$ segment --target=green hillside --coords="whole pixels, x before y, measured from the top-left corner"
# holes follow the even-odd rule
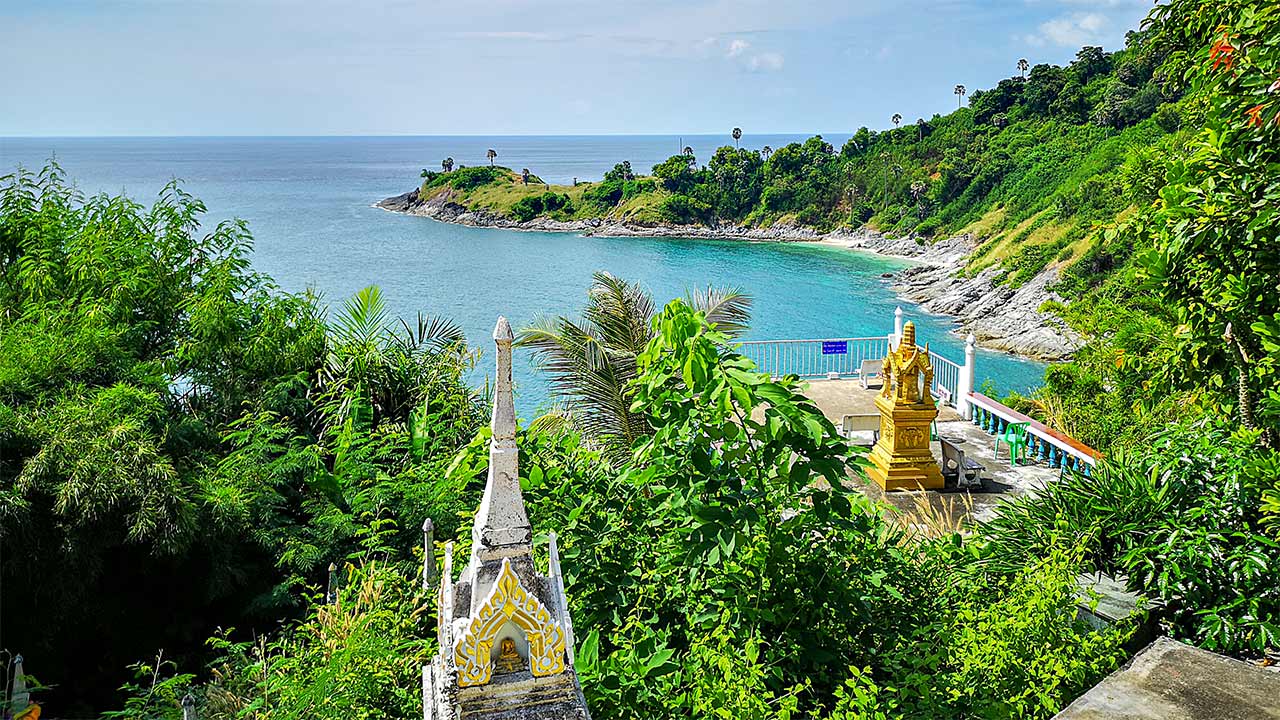
[[[1187,140],[1180,89],[1156,75],[1166,56],[1149,32],[1132,32],[1125,50],[1109,54],[1096,47],[1084,47],[1067,67],[1039,64],[986,90],[967,92],[968,107],[913,122],[894,116],[894,129],[879,132],[863,127],[839,150],[819,137],[778,148],[722,147],[702,163],[691,154],[674,156],[640,177],[624,161],[599,182],[567,186],[524,185],[512,171],[472,168],[427,175],[420,192],[425,199],[452,188],[456,202],[522,221],[541,216],[561,220],[603,217],[640,224],[749,225],[797,224],[825,231],[866,225],[893,234],[914,234],[925,240],[967,232],[984,240],[969,265],[974,272],[1000,262],[1011,284],[1023,283],[1050,264],[1070,263],[1088,255],[1097,241],[1092,230],[1134,207],[1151,203],[1162,172],[1161,153]]]

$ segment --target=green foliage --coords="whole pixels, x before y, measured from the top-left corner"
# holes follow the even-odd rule
[[[571,199],[566,195],[553,192],[546,192],[540,195],[525,197],[516,202],[510,212],[511,216],[518,221],[525,222],[542,215],[564,215],[572,212],[573,208]]]
[[[1280,105],[1274,95],[1280,68],[1280,8],[1236,1],[1212,5],[1194,0],[1180,0],[1157,9],[1165,39],[1185,42],[1190,35],[1198,51],[1178,58],[1186,65],[1183,77],[1207,106],[1205,125],[1186,155],[1171,161],[1159,204],[1126,228],[1151,246],[1141,259],[1150,286],[1170,306],[1177,322],[1174,355],[1164,368],[1173,383],[1201,387],[1214,394],[1244,427],[1260,429],[1264,445],[1280,447],[1280,367],[1280,348],[1272,341],[1280,314],[1280,290],[1274,280],[1280,272],[1280,176],[1274,171],[1280,161]]]
[[[447,185],[459,191],[470,191],[497,182],[511,174],[510,169],[498,166],[461,167],[460,169],[441,173],[430,173],[431,177],[426,176],[421,188],[423,192]]]
[[[1151,598],[1162,621],[1175,636],[1221,651],[1262,653],[1280,646],[1280,568],[1275,559],[1280,545],[1261,531],[1260,495],[1276,486],[1278,460],[1274,452],[1257,450],[1250,435],[1234,434],[1224,427],[1203,421],[1163,433],[1143,455],[1118,455],[1100,466],[1090,477],[1072,475],[1046,487],[1038,496],[1015,502],[982,528],[981,565],[1008,572],[1047,554],[1069,537],[1081,538],[1085,561],[1098,570],[1129,578],[1131,588]]]
[[[588,305],[581,320],[564,317],[541,318],[520,332],[516,345],[533,349],[535,364],[550,375],[552,388],[572,422],[595,443],[616,455],[628,452],[633,443],[647,431],[640,414],[632,409],[633,391],[628,385],[637,375],[636,359],[652,338],[651,324],[655,310],[653,298],[641,287],[603,272],[596,272],[588,296]],[[710,289],[690,294],[689,302],[703,311],[722,331],[737,335],[746,329],[751,298],[735,290]]]
[[[274,638],[248,642],[231,641],[224,632],[208,643],[217,656],[210,665],[210,680],[194,688],[192,675],[173,674],[172,664],[136,665],[140,680],[122,688],[128,697],[123,711],[106,713],[106,717],[153,720],[182,718],[181,697],[189,688],[199,717],[211,720],[286,720],[333,719],[389,720],[421,716],[420,670],[433,648],[423,621],[428,608],[412,573],[372,561],[344,567],[344,579],[332,604],[313,603],[302,620]]]
[[[5,599],[5,614],[17,618],[6,641],[40,659],[41,673],[58,678],[57,706],[75,711],[78,702],[103,706],[122,678],[103,671],[165,648],[173,662],[188,666],[204,654],[200,644],[217,625],[273,622],[299,604],[299,589],[322,580],[327,563],[370,550],[400,558],[416,545],[423,516],[432,516],[446,532],[456,526],[456,509],[469,501],[464,489],[422,480],[437,476],[485,418],[479,397],[462,381],[473,359],[455,325],[430,318],[392,326],[377,288],[363,290],[328,321],[316,297],[284,294],[249,268],[250,236],[242,223],[228,222],[202,234],[203,205],[171,184],[150,209],[119,197],[80,198],[53,165],[38,175],[20,172],[0,182],[0,520],[0,539],[14,551],[0,567],[4,584],[26,590]]]
[[[123,720],[183,720],[182,703],[197,676],[192,674],[177,672],[177,665],[171,661],[165,660],[161,651],[152,663],[135,663],[129,667],[134,673],[133,679],[122,686],[121,691],[127,698],[122,710],[104,712],[102,717]],[[194,701],[194,697],[189,697],[188,702]]]

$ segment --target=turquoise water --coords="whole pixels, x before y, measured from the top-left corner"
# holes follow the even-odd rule
[[[643,283],[662,301],[708,283],[738,287],[756,298],[749,340],[870,336],[891,333],[894,307],[900,304],[918,327],[918,337],[950,359],[962,360],[962,341],[949,332],[954,326],[948,318],[929,315],[895,297],[881,274],[903,267],[903,262],[817,245],[720,241],[589,237],[560,233],[532,233],[460,227],[372,208],[375,201],[413,188],[421,167],[436,167],[445,155],[465,164],[482,164],[486,148],[496,148],[500,164],[528,168],[552,182],[598,177],[616,162],[627,158],[641,170],[669,156],[683,141],[702,158],[725,139],[715,137],[599,136],[595,137],[265,138],[0,138],[0,175],[20,164],[36,169],[53,156],[85,192],[124,192],[146,203],[173,177],[208,205],[210,222],[231,217],[246,219],[256,239],[254,265],[289,290],[316,289],[332,304],[370,284],[380,285],[394,313],[410,319],[419,311],[446,316],[460,323],[475,347],[491,350],[490,333],[497,315],[505,314],[517,328],[540,314],[572,314],[580,308],[593,270],[603,270]],[[1001,390],[1027,390],[1039,384],[1044,366],[999,353],[980,351],[977,381],[991,380]],[[515,365],[519,410],[527,418],[548,402],[545,380],[518,354]],[[754,137],[755,144],[777,147],[800,136]],[[480,383],[492,360],[485,357],[476,374]],[[828,135],[837,146],[846,138]]]

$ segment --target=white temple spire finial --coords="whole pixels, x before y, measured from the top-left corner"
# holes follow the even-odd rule
[[[505,317],[499,316],[493,334],[496,347],[496,370],[494,403],[491,424],[493,440],[514,440],[516,428],[512,386],[512,351],[513,335],[511,327]]]
[[[493,407],[491,422],[492,438],[490,444],[488,479],[473,531],[473,556],[478,567],[486,552],[516,546],[530,547],[531,529],[526,513],[518,478],[518,450],[515,439],[516,427],[512,385],[512,350],[513,336],[510,325],[504,317],[499,317],[493,335],[496,347],[496,372]]]

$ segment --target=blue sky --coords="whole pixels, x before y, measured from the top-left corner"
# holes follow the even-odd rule
[[[884,127],[895,111],[910,120],[955,108],[954,84],[980,89],[1014,73],[1017,58],[1063,64],[1085,43],[1116,50],[1153,4],[1150,0],[794,0],[455,0],[0,0],[0,135],[74,135],[718,133],[739,125],[748,133],[849,131],[859,126]]]

